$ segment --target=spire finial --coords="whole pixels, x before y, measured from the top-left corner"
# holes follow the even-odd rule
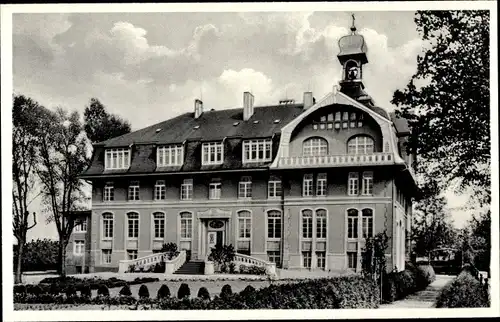
[[[352,18],[352,25],[350,29],[352,32],[354,34],[356,30],[355,23],[355,17],[354,13],[351,14]]]

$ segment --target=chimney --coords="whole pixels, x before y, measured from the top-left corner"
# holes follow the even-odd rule
[[[254,96],[249,92],[244,92],[243,99],[243,120],[246,121],[250,119],[254,112],[254,106],[253,108],[254,100]]]
[[[313,95],[312,92],[304,92],[303,99],[303,109],[306,110],[312,106],[313,105],[314,105]]]
[[[200,117],[203,112],[203,102],[199,99],[195,99],[194,104],[194,118],[196,119]]]

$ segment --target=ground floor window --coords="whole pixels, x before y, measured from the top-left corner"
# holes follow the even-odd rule
[[[317,260],[317,267],[323,269],[325,269],[326,265],[326,253],[324,252],[316,252]]]
[[[138,251],[136,250],[127,250],[128,260],[133,260],[137,259],[138,255]]]
[[[74,243],[74,252],[73,252],[75,256],[81,256],[84,254],[85,250],[85,242],[81,240],[75,240]]]
[[[105,249],[103,250],[102,251],[102,263],[105,264],[110,264],[111,262],[112,252],[113,251],[109,249]]]
[[[348,252],[347,254],[348,264],[348,268],[352,269],[356,269],[357,265],[358,258],[357,253],[358,252]]]
[[[281,261],[280,262],[281,258],[280,253],[279,251],[268,251],[268,261],[274,263],[276,263],[276,266],[279,266]]]
[[[305,268],[311,268],[311,252],[302,252],[303,266]]]
[[[162,253],[162,250],[160,249],[154,249],[153,252],[153,254],[160,253]]]

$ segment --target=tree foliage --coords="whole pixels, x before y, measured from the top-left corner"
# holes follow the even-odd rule
[[[84,129],[90,141],[93,143],[101,142],[130,132],[132,130],[129,122],[113,114],[109,114],[106,110],[104,105],[96,98],[91,98],[89,105],[85,107],[84,116]]]
[[[32,271],[39,271],[56,270],[58,266],[58,242],[53,240],[45,239],[37,239],[26,243],[23,250],[21,257],[23,272]],[[17,261],[19,255],[16,249],[14,256]]]
[[[418,11],[415,20],[416,26],[424,42],[428,44],[426,51],[417,58],[417,70],[404,90],[397,90],[394,94],[392,102],[402,109],[397,113],[408,119],[412,134],[407,148],[420,157],[417,167],[432,181],[438,184],[441,189],[456,181],[458,193],[472,187],[477,201],[481,203],[490,203],[490,84],[489,27],[490,17],[488,11],[478,11],[462,10],[460,11]]]

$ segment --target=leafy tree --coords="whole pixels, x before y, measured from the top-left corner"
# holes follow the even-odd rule
[[[412,234],[412,238],[415,242],[415,251],[418,256],[427,256],[431,250],[441,246],[453,247],[456,241],[457,234],[450,218],[450,214],[446,208],[446,202],[444,197],[433,195],[416,203],[413,217]]]
[[[421,158],[417,166],[442,189],[452,183],[458,182],[457,189],[459,193],[469,188],[473,189],[476,200],[482,204],[490,202],[490,131],[489,32],[490,15],[488,11],[459,10],[461,11],[417,11],[415,19],[417,30],[428,45],[425,52],[417,57],[418,69],[404,90],[397,90],[394,94],[392,102],[402,109],[397,113],[408,119],[412,132],[407,148]]]
[[[40,271],[53,270],[57,269],[58,263],[58,242],[53,240],[45,239],[37,239],[26,243],[24,247],[23,254],[21,260],[23,271]],[[14,255],[16,261],[20,258],[16,249]]]
[[[43,120],[43,126],[47,129],[40,141],[41,159],[38,171],[38,175],[42,185],[42,193],[43,201],[47,211],[47,222],[55,222],[59,238],[58,258],[59,262],[59,272],[61,277],[65,277],[66,255],[66,248],[74,226],[74,220],[70,215],[72,211],[78,210],[82,208],[81,202],[85,200],[84,191],[84,182],[77,177],[84,171],[88,163],[88,157],[87,140],[84,134],[78,113],[74,112],[70,114],[62,108],[58,108],[56,112],[48,114]]]
[[[104,105],[96,98],[91,98],[89,105],[85,107],[84,116],[84,129],[90,141],[93,143],[101,142],[109,139],[115,137],[131,132],[131,127],[129,122],[113,114],[109,114],[106,110]]]
[[[12,143],[13,147],[12,170],[13,188],[12,192],[13,200],[13,233],[17,240],[17,247],[16,251],[17,255],[15,266],[16,270],[15,279],[15,283],[21,283],[21,276],[23,268],[24,250],[26,240],[27,232],[37,224],[36,214],[28,209],[31,202],[39,195],[35,193],[36,171],[36,167],[39,160],[40,153],[39,148],[40,137],[45,129],[41,124],[41,120],[47,111],[44,107],[39,105],[36,101],[22,95],[16,95],[13,99],[13,139]],[[30,219],[32,215],[32,224]]]

